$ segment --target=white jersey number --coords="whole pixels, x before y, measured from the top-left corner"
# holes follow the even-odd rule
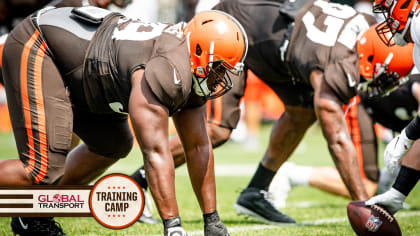
[[[302,20],[307,30],[307,37],[312,41],[327,46],[335,46],[336,40],[352,50],[356,43],[358,34],[370,28],[363,15],[358,15],[349,22],[347,24],[340,34],[339,34],[344,24],[344,20],[354,16],[357,12],[352,8],[348,6],[333,3],[329,3],[322,0],[314,1],[314,5],[320,7],[323,13],[328,15],[323,22],[325,26],[327,26],[325,31],[321,30],[314,25],[316,20],[313,14],[309,11],[303,16]]]
[[[125,40],[142,41],[149,40],[155,38],[159,36],[163,33],[169,33],[174,35],[179,38],[183,36],[182,32],[183,22],[172,26],[168,26],[167,24],[157,23],[149,23],[138,21],[131,21],[126,27],[120,30],[118,27],[114,30],[112,37],[114,39],[121,40]],[[117,23],[123,23],[127,21],[127,19],[122,19]],[[149,29],[147,30],[138,30],[142,28]]]

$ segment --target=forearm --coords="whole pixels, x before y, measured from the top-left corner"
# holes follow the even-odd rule
[[[212,150],[210,145],[204,145],[191,150],[187,152],[187,161],[188,169],[193,188],[203,213],[210,213],[216,211],[216,197],[215,199],[216,191],[215,183],[214,166],[214,159]]]
[[[162,219],[168,219],[179,215],[176,201],[175,192],[175,184],[174,182],[175,174],[173,161],[171,155],[165,155],[161,153],[153,152],[143,152],[144,166],[145,168],[146,178],[158,210],[160,215]]]
[[[341,140],[332,141],[328,144],[330,153],[333,158],[336,167],[343,181],[347,188],[352,199],[356,200],[367,199],[368,197],[361,177],[360,172],[358,165],[356,153],[351,143],[346,143],[349,141]]]
[[[177,129],[179,137],[184,147],[187,164],[189,173],[193,188],[203,213],[210,213],[216,211],[216,199],[214,169],[214,162],[212,146],[206,131],[205,106],[197,108],[183,110],[173,117],[174,123]]]
[[[341,108],[341,106],[333,101],[325,101],[321,106],[317,107],[317,114],[320,121],[323,133],[328,143],[328,147],[337,169],[352,198],[356,200],[363,199],[367,199],[367,194],[363,184],[357,160],[356,152],[347,131]]]

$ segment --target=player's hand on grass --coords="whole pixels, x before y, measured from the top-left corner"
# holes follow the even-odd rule
[[[395,169],[399,166],[400,166],[400,161],[401,159],[404,155],[410,148],[413,142],[413,140],[411,140],[406,136],[405,129],[401,132],[401,134],[397,136],[389,143],[388,144],[385,150],[384,155],[385,165],[388,170],[390,173],[394,173]]]
[[[382,194],[373,197],[364,203],[368,206],[377,204],[378,205],[384,206],[391,214],[394,214],[403,207],[403,203],[405,200],[406,196],[397,190],[393,188],[391,188],[391,189]]]

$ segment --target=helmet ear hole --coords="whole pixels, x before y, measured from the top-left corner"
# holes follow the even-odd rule
[[[372,55],[368,57],[368,61],[371,63],[373,60],[373,55]]]
[[[196,49],[195,52],[196,50],[195,54],[198,56],[201,56],[202,52],[202,50],[199,44],[196,45]]]
[[[202,25],[212,22],[214,20],[205,20],[207,21],[203,21],[202,24]]]

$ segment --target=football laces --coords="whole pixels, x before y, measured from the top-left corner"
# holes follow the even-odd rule
[[[371,208],[373,208],[380,212],[381,213],[391,222],[393,222],[394,219],[390,213],[389,213],[383,208],[377,205],[371,205]]]

